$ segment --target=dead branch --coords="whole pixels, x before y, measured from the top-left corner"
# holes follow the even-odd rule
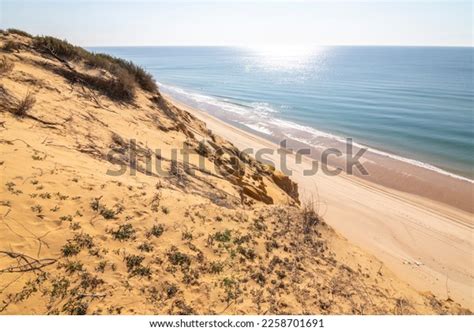
[[[11,266],[7,268],[0,270],[0,273],[6,273],[27,272],[39,270],[54,263],[58,260],[50,258],[40,259],[36,259],[21,253],[12,252],[4,251],[0,251],[0,254],[8,257],[17,261],[17,266]]]

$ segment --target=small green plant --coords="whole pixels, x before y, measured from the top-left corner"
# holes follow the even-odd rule
[[[165,291],[167,295],[168,298],[170,298],[174,297],[176,293],[177,293],[179,289],[178,288],[175,284],[166,284],[165,287]]]
[[[24,193],[22,191],[15,188],[16,186],[17,185],[13,182],[8,182],[4,185],[6,186],[8,191],[13,194],[16,195],[20,195],[18,194]]]
[[[105,269],[107,265],[107,261],[101,261],[96,268],[97,271],[103,273],[104,273]]]
[[[35,205],[31,207],[31,210],[36,213],[39,214],[41,213],[43,209],[41,205]]]
[[[45,199],[51,199],[51,194],[49,192],[45,192],[40,194],[39,193],[40,198]]]
[[[189,241],[193,239],[193,235],[192,232],[188,231],[184,231],[182,234],[182,240]]]
[[[62,247],[61,251],[63,255],[63,256],[68,257],[78,255],[81,250],[79,246],[72,242],[68,242]]]
[[[143,266],[142,263],[145,257],[144,256],[132,255],[126,255],[125,260],[128,272],[133,276],[138,275],[136,276],[147,277],[151,276],[151,269],[148,267]]]
[[[145,252],[152,252],[154,248],[150,243],[145,242],[141,244],[138,247],[139,250]]]
[[[153,225],[153,226],[147,234],[148,237],[152,236],[156,237],[160,237],[163,234],[164,230],[164,226],[160,224],[156,225]]]
[[[238,246],[237,248],[237,252],[249,260],[253,260],[255,259],[257,255],[254,249],[250,248],[246,248],[242,246]]]
[[[67,262],[65,266],[64,265],[66,272],[67,272],[71,274],[83,270],[83,265],[81,262],[77,261],[70,261],[68,262]]]
[[[100,215],[104,217],[104,219],[108,219],[107,220],[111,219],[115,219],[116,217],[116,212],[114,210],[104,207],[100,209]]]
[[[53,280],[52,283],[51,297],[55,298],[59,297],[60,298],[65,298],[68,292],[68,289],[70,285],[70,281],[63,277],[62,278]]]
[[[74,231],[81,229],[81,226],[79,222],[73,222],[71,223],[70,224],[70,229]]]
[[[216,232],[213,237],[214,240],[221,242],[230,242],[231,240],[231,231],[227,229],[222,232]]]
[[[115,210],[111,209],[100,203],[100,198],[95,198],[90,202],[90,206],[92,210],[98,212],[103,218],[108,220],[116,218],[117,214],[121,213],[123,210],[123,206],[119,205],[117,205],[117,209]]]
[[[73,218],[71,215],[66,215],[59,217],[60,222],[61,221],[65,221],[72,222]]]
[[[117,240],[122,241],[128,240],[134,238],[136,232],[132,225],[130,224],[123,224],[125,225],[120,225],[117,230],[111,232],[112,236]]]
[[[241,293],[240,287],[238,282],[236,280],[227,277],[223,279],[221,284],[224,288],[225,294],[225,302],[230,303],[238,298]]]
[[[88,234],[82,233],[80,234],[76,234],[73,239],[74,242],[81,248],[83,248],[90,249],[94,247],[93,238]]]
[[[191,262],[191,260],[189,256],[185,254],[180,252],[175,246],[172,246],[170,250],[168,251],[167,255],[169,260],[171,264],[181,266],[182,268],[186,268],[190,266]]]
[[[210,273],[214,274],[218,274],[222,272],[224,268],[224,267],[223,263],[219,262],[211,262],[209,269]]]
[[[86,315],[88,310],[89,304],[80,300],[78,300],[74,298],[71,298],[63,307],[63,312],[65,312],[71,315]]]

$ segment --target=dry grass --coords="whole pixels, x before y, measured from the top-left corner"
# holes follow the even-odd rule
[[[24,117],[27,113],[28,111],[32,109],[32,108],[36,102],[36,99],[33,94],[29,91],[28,91],[24,98],[23,98],[18,102],[16,106],[11,109],[11,112],[15,115],[19,117]]]
[[[14,63],[6,58],[7,57],[4,57],[0,59],[0,77],[5,75],[9,73],[13,70],[14,66]]]
[[[17,42],[12,40],[9,40],[5,42],[3,46],[3,50],[7,52],[16,52],[20,50],[21,48],[21,44]]]

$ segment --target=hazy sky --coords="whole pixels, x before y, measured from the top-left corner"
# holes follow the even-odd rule
[[[331,45],[339,44],[388,45],[472,45],[473,10],[471,1],[458,2],[449,0],[439,1],[388,1],[384,0],[360,1],[298,0],[213,1],[163,1],[157,0],[135,1],[92,0],[46,1],[0,0],[0,28],[16,27],[34,34],[53,35],[83,46],[134,45],[248,45],[271,44],[308,44]]]

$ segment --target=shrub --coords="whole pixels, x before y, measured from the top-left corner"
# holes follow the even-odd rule
[[[80,234],[76,234],[74,237],[73,241],[81,248],[85,248],[90,249],[93,247],[94,247],[93,238],[88,234],[82,233]]]
[[[20,50],[21,48],[21,44],[15,41],[9,40],[5,42],[3,46],[3,50],[7,52],[15,52]]]
[[[303,213],[302,218],[303,216],[303,233],[306,234],[310,233],[313,227],[320,223],[321,220],[319,216],[314,209],[314,207],[312,204],[308,204],[304,206]]]
[[[2,57],[4,58],[0,59],[0,77],[9,73],[13,70],[14,66],[14,63],[6,58],[7,57]]]
[[[210,152],[208,147],[206,145],[204,141],[200,141],[198,145],[197,150],[196,150],[198,154],[205,157],[209,155]]]
[[[171,264],[175,265],[179,265],[182,267],[188,267],[191,263],[191,259],[186,254],[179,252],[177,248],[174,245],[167,254],[169,260]]]
[[[71,44],[65,40],[60,40],[60,39],[48,36],[43,36],[34,38],[33,46],[40,51],[47,51],[55,55],[63,58],[67,60],[77,60],[83,57],[87,54],[87,51],[79,47],[75,46]]]
[[[145,243],[140,244],[138,247],[139,250],[145,252],[152,252],[154,248],[150,243],[145,242]]]
[[[229,242],[231,239],[231,231],[227,229],[223,232],[216,232],[213,237],[214,239],[215,240],[221,242]]]
[[[220,262],[212,262],[209,269],[210,273],[214,274],[218,274],[222,272],[224,268],[224,265]]]
[[[7,32],[11,34],[14,34],[26,37],[32,38],[33,36],[27,32],[17,29],[11,28],[6,30],[8,31]]]
[[[125,257],[125,260],[128,272],[133,276],[137,275],[143,277],[149,277],[151,274],[151,269],[148,267],[146,267],[141,264],[144,260],[144,256],[133,255],[129,255]]]
[[[129,272],[141,264],[145,258],[144,256],[132,255],[127,255],[125,258],[126,265]]]
[[[69,242],[63,246],[61,250],[62,254],[67,257],[77,255],[80,251],[81,250],[79,246],[74,243],[70,242]]]
[[[114,239],[121,241],[132,239],[134,236],[136,231],[135,230],[131,224],[126,224],[124,225],[120,225],[118,229],[114,231],[111,232]]]
[[[91,67],[100,68],[107,70],[113,74],[117,75],[121,71],[126,71],[139,86],[143,89],[150,92],[156,93],[158,90],[156,83],[151,74],[147,72],[141,67],[133,63],[133,62],[111,56],[106,54],[98,53],[89,53],[85,59],[86,63]]]
[[[15,115],[19,117],[22,117],[26,115],[28,111],[32,109],[32,108],[36,102],[36,99],[33,94],[32,94],[28,91],[24,98],[19,101],[11,110],[11,112]]]
[[[83,265],[81,262],[77,261],[69,261],[65,266],[66,273],[67,272],[71,274],[74,273],[78,271],[82,271],[83,269]]]
[[[148,236],[152,236],[157,237],[161,236],[164,231],[164,229],[163,225],[159,224],[160,225],[154,225],[150,230],[148,233]]]
[[[158,92],[158,88],[151,74],[147,72],[141,67],[131,62],[105,54],[97,53],[92,53],[80,47],[74,46],[65,40],[61,40],[53,37],[44,36],[35,38],[34,45],[38,50],[47,51],[66,60],[82,60],[91,67],[96,68],[105,69],[116,77],[112,82],[102,79],[98,79],[94,84],[99,85],[104,82],[107,86],[101,90],[105,91],[110,87],[110,92],[114,97],[121,96],[125,100],[131,100],[134,96],[134,86],[136,82],[144,90],[154,93]],[[92,76],[90,79],[97,78]]]

